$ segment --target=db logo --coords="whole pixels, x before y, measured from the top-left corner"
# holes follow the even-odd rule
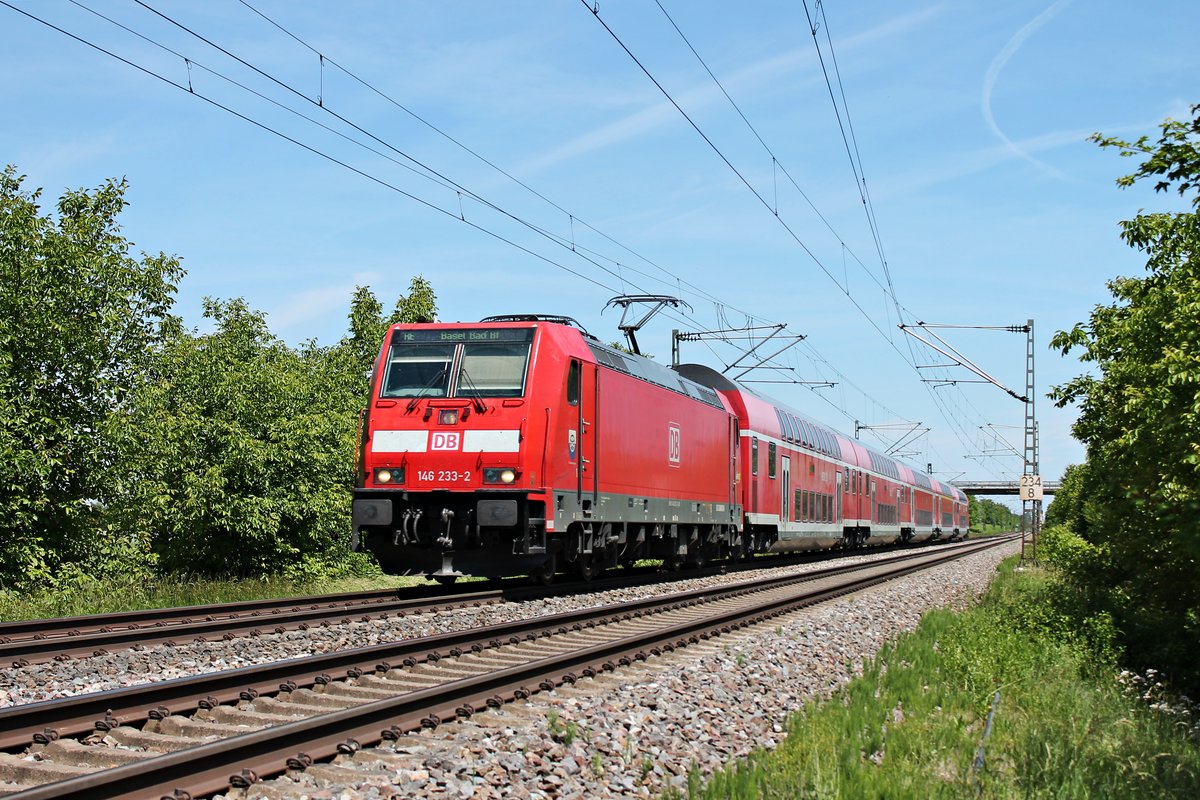
[[[669,424],[668,431],[668,460],[670,464],[679,465],[681,460],[681,430],[679,426],[675,424]]]
[[[430,440],[430,450],[459,450],[461,441],[461,434],[456,432],[432,432]]]

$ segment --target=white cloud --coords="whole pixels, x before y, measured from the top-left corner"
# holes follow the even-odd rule
[[[992,108],[992,95],[994,87],[1001,71],[1025,42],[1072,0],[1058,0],[1013,35],[992,61],[985,75],[982,91],[981,102],[984,118],[991,130],[1005,145],[1008,151],[1033,164],[1054,177],[1067,178],[1060,171],[1031,155],[1029,151],[1010,139],[999,126],[995,119]]]
[[[285,334],[316,320],[326,321],[331,313],[341,316],[348,314],[350,300],[356,287],[362,285],[368,285],[380,278],[379,273],[356,273],[349,281],[336,284],[316,287],[295,293],[280,299],[277,304],[267,310],[266,314],[273,332],[282,338],[291,339]]]

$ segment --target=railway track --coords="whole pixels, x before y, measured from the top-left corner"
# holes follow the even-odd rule
[[[756,579],[615,606],[596,608],[471,630],[0,710],[0,748],[12,751],[33,743],[26,756],[0,754],[0,778],[10,790],[43,783],[12,796],[24,800],[53,797],[198,797],[324,760],[456,718],[465,718],[510,700],[578,681],[817,602],[992,547],[1007,540],[991,540],[888,558],[866,564],[834,566],[797,575]]]
[[[507,602],[519,602],[573,594],[584,591],[592,592],[763,567],[766,558],[735,564],[716,564],[683,573],[664,573],[654,568],[629,570],[587,582],[568,582],[548,587],[528,585],[519,580],[480,583],[457,593],[448,593],[442,585],[181,607],[62,618],[0,622],[0,664],[21,668],[33,664],[97,656],[137,646],[211,641],[359,621],[364,622],[396,615],[432,613],[438,610]],[[771,566],[815,560],[813,555],[769,560]],[[818,554],[819,561],[847,554],[840,552]],[[886,553],[902,546],[872,548],[871,553]]]

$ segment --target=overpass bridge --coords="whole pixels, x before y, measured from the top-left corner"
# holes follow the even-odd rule
[[[1019,495],[1019,481],[961,481],[951,482],[953,486],[958,488],[968,495],[1010,495],[1015,496]],[[1053,495],[1061,485],[1061,480],[1043,480],[1043,493],[1047,495]]]

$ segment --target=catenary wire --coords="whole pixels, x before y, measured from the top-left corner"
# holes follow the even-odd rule
[[[916,359],[911,342],[907,342],[909,353],[907,357],[897,346],[893,338],[883,331],[871,316],[852,295],[847,288],[842,287],[826,266],[819,259],[799,238],[787,223],[779,216],[777,212],[733,164],[657,79],[599,14],[598,7],[589,5],[585,0],[580,0],[587,9],[591,12],[593,16],[663,95],[669,101],[720,159],[726,164],[759,201],[780,223],[813,260],[832,282],[841,289],[858,311],[889,345],[903,359],[915,370]],[[888,282],[888,289],[884,290],[890,297],[899,314],[899,305],[890,276],[886,271],[886,259],[883,263]],[[850,155],[851,160],[860,194],[864,200],[864,204],[868,203],[859,174],[859,165],[855,163],[853,155]],[[947,406],[931,392],[934,400],[945,417],[949,420],[950,413]],[[848,154],[851,150],[849,138],[841,121],[840,111],[838,117]],[[973,449],[954,426],[952,422],[951,425],[965,450]],[[882,259],[882,248],[878,241],[877,233],[872,215],[868,212],[868,219],[872,227]],[[830,89],[831,98],[833,97],[832,86],[822,60],[822,67],[826,74],[826,82]],[[739,113],[749,126],[749,121],[745,119],[745,115],[738,109]],[[716,80],[711,71],[705,66],[706,70]],[[689,41],[689,49],[696,53]],[[722,91],[728,98],[728,93],[721,87]],[[837,112],[837,104],[834,98],[835,112]],[[754,131],[756,136],[762,141],[761,137]],[[678,30],[672,19],[672,25]],[[773,155],[773,162],[777,161]]]
[[[281,132],[248,117],[212,99],[194,91],[191,87],[186,87],[154,72],[134,63],[98,46],[86,41],[28,13],[5,2],[4,5],[44,24],[68,36],[92,47],[126,64],[146,73],[158,78],[183,91],[187,91],[200,97],[207,102],[240,118],[291,142],[296,145],[353,171],[360,175],[398,192],[403,195],[415,200],[436,210],[441,211],[448,216],[458,217],[461,221],[465,222],[472,227],[509,244],[541,260],[559,267],[570,273],[584,278],[594,284],[610,291],[614,291],[611,287],[599,282],[568,267],[558,262],[541,255],[498,234],[449,211],[401,189],[378,178],[341,161],[315,148],[309,146]],[[564,242],[561,237],[557,237],[558,243],[563,244]],[[311,118],[300,115],[307,120],[312,122]],[[170,52],[182,58],[178,53]],[[257,96],[262,97],[261,94],[255,93]],[[373,152],[379,152],[367,147]],[[320,126],[329,130],[327,126]],[[362,145],[359,141],[354,143]],[[424,177],[429,177],[417,172]],[[242,84],[236,84],[243,87]],[[480,198],[481,202],[485,202]],[[444,186],[445,184],[438,184]]]

